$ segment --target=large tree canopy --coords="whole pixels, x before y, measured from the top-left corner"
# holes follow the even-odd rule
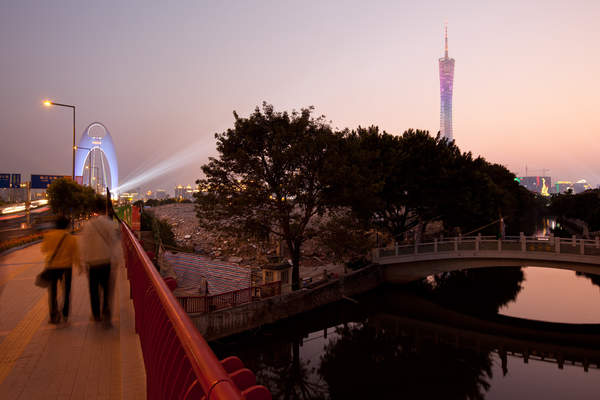
[[[398,240],[402,238],[402,234],[419,226],[423,233],[429,222],[442,221],[448,234],[457,229],[464,234],[503,218],[509,218],[510,232],[530,231],[535,224],[527,216],[535,217],[537,204],[534,196],[514,181],[515,176],[502,166],[490,163],[480,157],[474,159],[470,153],[461,153],[455,143],[439,137],[432,137],[427,131],[409,130],[397,137],[380,131],[377,127],[359,128],[355,131],[345,131],[341,147],[342,161],[339,168],[331,175],[328,196],[334,205],[351,207],[355,214],[365,225],[385,230]],[[498,232],[498,224],[487,229],[487,233]]]
[[[311,219],[316,215],[324,213],[327,203],[323,193],[325,189],[323,175],[330,169],[338,138],[322,117],[316,118],[311,116],[312,108],[303,109],[299,112],[276,112],[271,105],[263,103],[262,109],[258,108],[247,118],[241,118],[234,112],[235,121],[234,128],[216,135],[219,157],[209,159],[209,163],[201,167],[206,177],[197,181],[201,190],[196,197],[197,214],[202,226],[211,229],[225,230],[235,235],[263,238],[273,234],[285,242],[290,253],[293,266],[292,279],[294,289],[299,288],[299,266],[302,243],[317,232],[310,227]]]

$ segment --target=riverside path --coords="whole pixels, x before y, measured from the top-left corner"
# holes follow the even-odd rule
[[[116,270],[112,326],[106,327],[89,320],[91,314],[86,275],[74,274],[71,295],[71,310],[68,324],[48,325],[48,292],[33,285],[35,278],[44,266],[41,245],[37,244],[0,256],[0,399],[140,399],[161,400],[167,398],[182,399],[229,400],[271,400],[271,395],[267,388],[257,384],[255,375],[238,357],[232,356],[219,360],[179,304],[129,227],[121,222],[122,242],[125,255],[125,266]]]
[[[89,295],[86,275],[73,274],[70,322],[66,325],[52,325],[48,323],[48,290],[34,286],[35,277],[43,269],[43,258],[40,243],[0,256],[0,399],[146,399],[146,383],[144,366],[138,338],[135,333],[133,309],[129,300],[129,287],[123,270],[118,271],[112,326],[108,329],[90,320],[90,310]]]

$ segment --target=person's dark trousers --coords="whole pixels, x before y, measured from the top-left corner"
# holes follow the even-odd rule
[[[101,264],[103,265],[94,266],[89,268],[89,283],[90,299],[93,317],[97,321],[103,319],[110,322],[111,314],[109,301],[110,297],[110,264]],[[102,310],[100,307],[100,294],[102,294]],[[99,292],[101,288],[102,293]]]
[[[57,288],[59,280],[64,279],[64,294],[63,298],[64,300],[62,314],[65,321],[68,319],[70,304],[70,295],[72,275],[72,268],[58,268],[49,270],[51,282],[49,289],[49,300],[50,322],[57,323],[60,321],[60,311],[58,310],[57,297]]]

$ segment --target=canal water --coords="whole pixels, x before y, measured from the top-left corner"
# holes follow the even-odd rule
[[[600,281],[599,275],[577,275],[572,271],[528,267],[524,268],[489,268],[445,273],[406,285],[388,285],[350,300],[345,300],[267,327],[211,343],[218,356],[238,355],[256,374],[258,382],[271,390],[275,399],[600,399]]]

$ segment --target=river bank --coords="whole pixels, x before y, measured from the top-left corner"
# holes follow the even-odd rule
[[[381,265],[373,264],[359,270],[328,281],[310,289],[304,289],[283,295],[222,310],[203,314],[190,314],[193,323],[207,341],[212,341],[253,329],[269,324],[342,300],[353,302],[352,296],[373,290],[385,282]]]

